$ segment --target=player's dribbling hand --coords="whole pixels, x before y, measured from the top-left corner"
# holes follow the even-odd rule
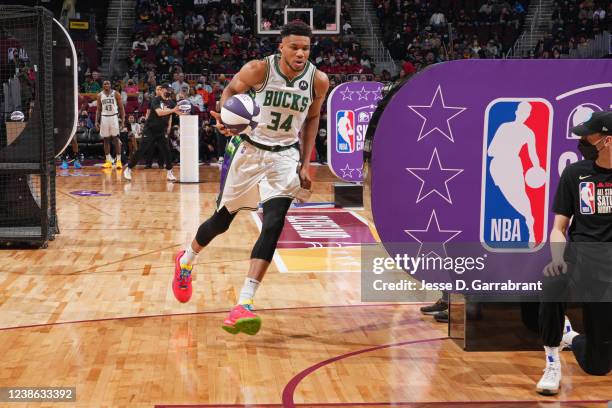
[[[215,128],[216,127],[220,133],[227,137],[229,137],[237,135],[239,133],[235,133],[225,127],[222,123],[220,114],[214,111],[210,111],[211,115],[215,118],[216,122]]]
[[[552,277],[561,275],[566,273],[568,268],[567,264],[564,260],[554,260],[547,264],[544,268],[544,275],[548,277]]]
[[[307,167],[300,167],[299,172],[300,183],[302,188],[309,190],[311,190],[312,184],[312,180]]]

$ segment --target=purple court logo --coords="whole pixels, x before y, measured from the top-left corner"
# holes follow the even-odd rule
[[[76,190],[78,191],[73,191],[69,193],[76,196],[92,197],[97,196],[111,196],[111,194],[102,193],[98,191],[94,190]]]
[[[491,251],[537,251],[546,240],[548,213],[548,176],[551,136],[552,106],[543,99],[526,99],[500,98],[493,101],[487,106],[484,119],[482,186],[482,200],[480,238],[484,246]]]
[[[336,130],[337,134],[336,143],[336,151],[339,153],[351,153],[355,151],[355,128],[354,111],[341,110],[336,113]]]
[[[371,117],[381,97],[382,84],[377,82],[360,82],[354,81],[341,84],[332,90],[328,98],[327,107],[327,116],[328,166],[335,175],[346,182],[361,182],[363,178],[363,148],[366,134]]]

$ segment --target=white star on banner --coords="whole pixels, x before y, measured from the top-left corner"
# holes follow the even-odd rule
[[[417,197],[416,204],[431,194],[435,193],[448,202],[453,205],[448,186],[448,182],[459,174],[463,172],[463,169],[457,169],[443,168],[436,148],[435,147],[427,168],[407,168],[405,169],[421,181],[421,186]],[[432,170],[432,165],[435,157],[437,165]],[[427,191],[423,193],[426,183],[428,186]]]
[[[444,101],[442,90],[439,84],[437,89],[429,105],[408,105],[408,107],[424,120],[417,140],[418,142],[436,130],[453,143],[454,141],[450,121],[452,119],[468,108],[462,107],[447,106]]]
[[[354,169],[350,168],[348,164],[349,163],[347,163],[345,168],[341,169],[339,170],[341,170],[343,174],[342,177],[349,177],[352,178],[352,173]],[[347,175],[348,173],[348,176]]]
[[[356,92],[358,94],[359,98],[358,100],[362,100],[362,99],[367,101],[368,99],[368,94],[372,92],[370,91],[366,91],[364,86],[363,85],[361,90]]]
[[[344,91],[340,91],[340,95],[341,93],[343,97],[342,99],[343,101],[348,99],[352,101],[352,94],[356,92],[352,91],[350,91],[348,87],[349,86],[346,86]],[[348,93],[348,97],[347,95]]]
[[[438,257],[445,258],[447,255],[445,244],[463,231],[457,230],[445,230],[441,229],[438,220],[435,210],[433,210],[429,220],[427,226],[424,230],[403,230],[420,244],[417,257],[424,251],[424,256],[428,256],[433,253]],[[432,221],[435,221],[435,231],[432,227]],[[423,246],[427,246],[425,250],[423,250]]]

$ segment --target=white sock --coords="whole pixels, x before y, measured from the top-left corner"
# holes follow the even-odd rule
[[[559,351],[559,347],[552,347],[544,346],[545,351],[546,355],[547,365],[560,365]]]
[[[106,157],[106,161],[111,162],[112,162],[112,156],[109,154],[107,154]]]
[[[254,279],[246,277],[244,284],[240,293],[238,304],[242,304],[249,301],[254,298],[255,294],[260,282]]]
[[[189,265],[191,265],[195,259],[198,254],[198,253],[193,250],[190,244],[186,249],[184,254],[181,258],[180,260],[180,264]]]

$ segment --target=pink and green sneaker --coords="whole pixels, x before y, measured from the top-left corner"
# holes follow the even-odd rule
[[[260,317],[253,312],[252,300],[250,303],[241,304],[237,305],[232,308],[228,317],[223,322],[222,328],[230,334],[235,334],[242,332],[248,335],[255,335],[260,330],[262,321]]]

